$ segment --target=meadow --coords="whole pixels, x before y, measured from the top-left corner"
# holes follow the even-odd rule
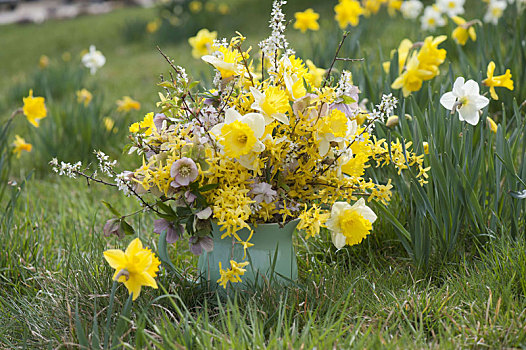
[[[285,33],[297,55],[327,69],[334,63],[333,78],[348,69],[368,112],[380,101],[382,94],[391,93],[400,100],[393,113],[398,117],[376,122],[375,135],[388,141],[391,164],[366,169],[366,176],[375,180],[392,179],[393,193],[388,205],[369,203],[378,216],[370,235],[359,244],[336,249],[326,226],[309,239],[300,230],[293,235],[298,263],[298,280],[291,284],[267,283],[227,297],[195,282],[198,275],[197,258],[188,251],[188,243],[178,240],[167,252],[174,270],[163,261],[156,280],[159,289],[145,288],[133,303],[125,286],[113,281],[113,270],[103,258],[104,250],[125,248],[136,236],[155,253],[163,250],[158,236],[152,232],[155,216],[141,210],[140,202],[93,181],[57,176],[48,163],[54,156],[67,162],[97,163],[93,150],[98,148],[118,160],[120,171],[139,165],[142,157],[121,151],[129,141],[128,125],[142,120],[145,113],[157,110],[160,76],[169,77],[171,67],[157,50],[157,46],[199,82],[196,89],[211,86],[214,72],[204,61],[194,58],[187,38],[196,34],[187,28],[175,30],[165,21],[151,34],[144,28],[160,17],[157,9],[124,8],[104,15],[41,23],[0,27],[0,151],[0,202],[2,209],[0,221],[0,348],[162,349],[329,348],[523,348],[526,344],[526,15],[522,2],[511,3],[497,25],[484,22],[473,24],[478,37],[462,46],[450,36],[457,25],[451,21],[435,31],[423,31],[419,22],[389,15],[385,4],[368,18],[361,16],[359,26],[348,26],[349,35],[342,45],[342,30],[334,19],[335,2],[291,1],[282,8],[290,22]],[[495,76],[510,68],[515,88],[496,87],[499,100],[492,99],[480,113],[480,122],[470,125],[442,106],[441,97],[451,90],[457,77],[483,82],[490,61],[496,62]],[[402,73],[401,49],[391,53],[405,37],[416,43],[440,34],[449,36],[439,47],[448,52],[439,73],[406,96],[392,84]],[[237,30],[247,37],[244,47],[256,47],[267,35],[271,3],[231,0],[228,12],[203,26],[229,39]],[[10,114],[20,107],[29,90],[45,98],[48,114],[36,129],[21,115],[8,122]],[[104,224],[115,212],[139,214],[125,218],[135,232],[123,238],[104,235]],[[294,13],[310,7],[320,14],[319,30],[303,33],[293,28]],[[83,53],[92,44],[105,55],[106,63],[93,75],[79,63]],[[18,159],[11,150],[15,133],[34,145]],[[419,182],[424,177],[408,164],[412,153],[422,155],[422,169],[429,167],[423,187]],[[120,110],[115,102],[127,95],[141,103],[138,109]],[[465,18],[482,20],[483,14],[472,4],[480,2],[467,0]],[[84,106],[75,93],[86,87],[94,97]],[[481,94],[489,98],[492,93],[481,83]],[[38,65],[42,55],[47,56],[50,63]],[[339,47],[339,57],[359,60],[333,60]],[[396,165],[409,168],[400,172]],[[113,211],[101,202],[111,203]],[[104,118],[112,119],[110,128]]]

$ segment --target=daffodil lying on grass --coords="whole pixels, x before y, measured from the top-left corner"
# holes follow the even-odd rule
[[[147,248],[143,248],[142,242],[136,237],[129,245],[125,251],[118,250],[114,249],[108,250],[103,253],[106,260],[111,267],[116,270],[113,276],[113,280],[124,283],[130,294],[133,294],[133,300],[136,300],[140,294],[142,286],[148,286],[157,289],[157,285],[155,278],[159,269],[160,262],[151,250]]]

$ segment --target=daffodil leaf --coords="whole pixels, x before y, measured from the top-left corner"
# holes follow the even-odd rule
[[[522,191],[509,191],[510,196],[511,196],[518,199],[526,199],[526,189]]]
[[[111,204],[103,200],[101,201],[115,216],[120,217],[122,216]]]

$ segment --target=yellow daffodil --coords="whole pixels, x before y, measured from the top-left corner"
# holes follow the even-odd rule
[[[86,108],[90,103],[92,99],[93,96],[92,95],[87,89],[83,88],[83,89],[76,91],[77,98],[77,102],[79,103],[83,103]]]
[[[152,134],[152,130],[155,129],[155,125],[153,120],[154,116],[154,112],[151,112],[146,114],[143,120],[144,121],[134,123],[129,127],[129,131],[133,133],[138,133],[141,129],[145,129],[144,134],[144,135],[148,136]]]
[[[211,52],[214,40],[217,38],[217,32],[215,31],[211,32],[206,29],[202,29],[197,32],[196,36],[189,38],[188,41],[192,48],[192,56],[195,58],[201,58],[202,56],[210,54]]]
[[[339,0],[339,4],[334,7],[335,14],[336,12],[335,18],[338,22],[341,29],[345,29],[349,24],[352,26],[357,26],[359,22],[359,16],[363,14],[364,10],[361,6],[359,2],[354,0]]]
[[[117,106],[117,111],[122,112],[128,112],[132,110],[138,110],[141,108],[141,104],[137,101],[128,96],[124,96],[121,100],[117,100],[116,103],[118,107]]]
[[[143,248],[141,241],[137,238],[132,241],[124,252],[120,250],[112,249],[104,252],[104,257],[111,267],[116,270],[113,276],[114,281],[123,282],[130,294],[133,293],[133,300],[136,300],[140,294],[142,286],[148,286],[157,289],[157,284],[155,280],[156,275],[159,268],[160,262],[151,250],[147,248]]]
[[[381,0],[365,0],[364,5],[364,15],[365,17],[369,17],[372,15],[377,14],[380,9],[382,2]]]
[[[15,140],[13,144],[14,148],[12,153],[15,153],[17,158],[20,158],[22,150],[23,151],[31,152],[32,148],[32,144],[26,143],[24,139],[18,135],[15,135]]]
[[[432,72],[432,76],[423,80],[431,79],[439,74],[439,67],[444,61],[448,52],[444,49],[439,49],[438,45],[447,39],[448,36],[442,35],[436,37],[430,36],[426,37],[423,44],[418,53],[418,60],[420,65],[420,69]]]
[[[188,6],[189,9],[192,13],[196,13],[202,10],[203,6],[202,2],[198,1],[191,1]]]
[[[387,7],[389,15],[389,16],[393,17],[395,16],[397,11],[400,11],[403,1],[401,0],[388,0]]]
[[[461,17],[457,16],[453,16],[452,19],[458,27],[454,29],[452,33],[452,37],[457,43],[461,45],[465,45],[469,37],[472,41],[476,41],[476,32],[474,27],[475,21],[467,22]]]
[[[240,164],[249,169],[253,169],[253,165],[256,155],[264,150],[265,146],[260,140],[264,134],[265,130],[265,120],[262,114],[256,113],[250,113],[243,115],[239,114],[234,108],[228,108],[225,113],[225,122],[217,124],[211,129],[211,133],[219,139],[219,143],[224,147],[224,151],[227,156],[238,160]]]
[[[317,126],[317,139],[319,143],[319,152],[320,156],[325,156],[329,151],[331,142],[341,143],[344,142],[348,135],[354,134],[357,128],[356,121],[348,119],[344,113],[337,109],[333,109],[328,116],[321,118],[320,119]]]
[[[212,55],[205,55],[201,57],[202,60],[210,64],[216,68],[220,72],[222,79],[226,79],[231,77],[235,75],[239,75],[241,71],[240,61],[242,60],[242,55],[233,48],[227,48],[222,46],[218,48],[219,57]]]
[[[495,133],[496,134],[498,129],[498,125],[496,123],[492,118],[488,117],[487,118],[487,124],[491,132]]]
[[[332,207],[331,215],[326,224],[327,228],[331,231],[332,240],[337,249],[342,248],[345,244],[350,245],[358,244],[369,234],[373,224],[377,217],[371,209],[365,205],[365,200],[361,197],[353,206],[345,202],[335,202]]]
[[[230,8],[229,8],[228,4],[222,3],[218,5],[218,11],[221,15],[225,15],[229,13],[230,12]]]
[[[420,90],[424,79],[429,79],[433,77],[433,73],[426,70],[420,68],[420,63],[417,57],[417,53],[414,52],[406,65],[406,70],[392,83],[391,88],[396,89],[402,88],[403,93],[404,97],[410,96],[411,92]]]
[[[147,33],[151,33],[149,34],[155,33],[159,29],[161,25],[161,21],[160,19],[156,19],[147,23],[146,28]]]
[[[47,111],[45,105],[45,99],[42,97],[33,97],[33,90],[31,89],[28,97],[23,98],[23,112],[26,117],[30,123],[36,127],[39,127],[39,123],[41,119],[45,118],[47,115]]]
[[[45,55],[42,55],[39,60],[39,66],[41,69],[45,69],[49,64],[49,57]]]
[[[492,60],[488,65],[487,70],[487,78],[481,82],[490,88],[490,92],[491,96],[494,100],[498,100],[498,95],[496,94],[495,87],[504,87],[512,91],[514,90],[513,80],[511,80],[512,76],[510,71],[511,70],[507,69],[504,75],[494,76],[495,64]]]
[[[304,34],[307,30],[318,31],[319,29],[319,25],[317,21],[319,18],[319,14],[315,12],[310,8],[302,12],[295,12],[295,18],[296,20],[293,27],[300,30]]]
[[[422,145],[423,145],[423,148],[424,154],[429,154],[429,143],[425,141],[424,141]]]
[[[290,108],[289,104],[289,100],[285,92],[277,87],[272,87],[268,87],[262,92],[250,86],[250,89],[255,101],[250,107],[260,112],[265,118],[265,122],[267,125],[276,120],[286,125],[290,124],[288,118],[285,114]]]
[[[311,78],[309,82],[315,87],[320,87],[322,83],[326,73],[326,69],[320,68],[319,68],[309,59],[308,58],[305,62],[308,68],[308,71],[311,76]]]
[[[112,130],[114,126],[114,120],[109,117],[105,117],[104,119],[103,117],[103,121],[105,128],[108,132]]]
[[[410,51],[413,47],[413,43],[408,39],[403,39],[400,44],[398,48],[391,51],[391,56],[390,54],[391,59],[394,56],[395,52],[398,52],[398,64],[399,74],[401,74],[403,70],[408,56]],[[390,63],[391,62],[387,61],[383,63],[383,68],[386,73],[389,73],[390,67]]]

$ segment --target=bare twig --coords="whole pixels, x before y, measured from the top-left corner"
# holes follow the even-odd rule
[[[334,65],[338,57],[338,55],[342,47],[345,40],[349,34],[349,32],[345,31],[341,40],[338,47],[332,62],[327,72],[326,79],[325,77],[324,83],[321,88],[325,87],[329,79]]]

